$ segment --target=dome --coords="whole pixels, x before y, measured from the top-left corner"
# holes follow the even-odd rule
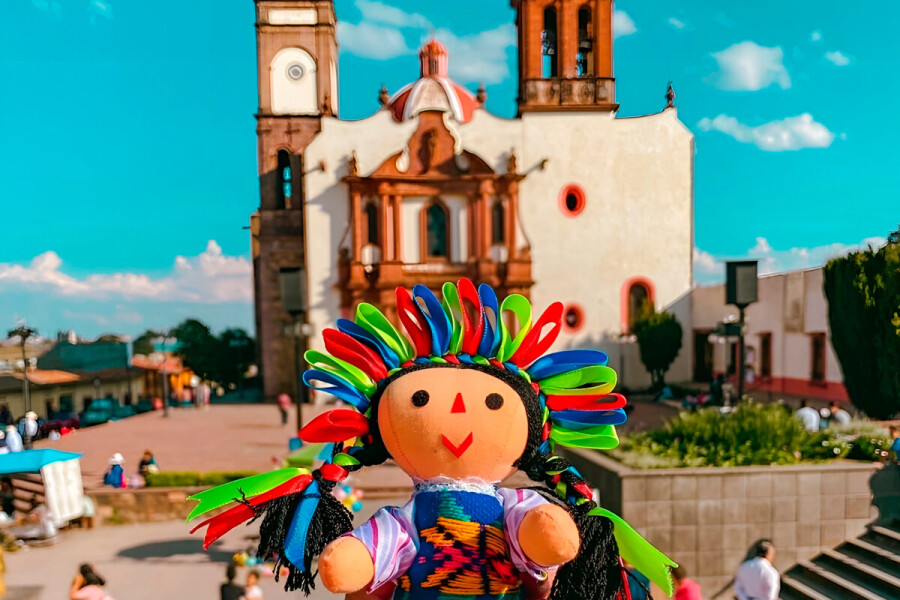
[[[481,107],[482,103],[469,91],[448,77],[449,54],[445,46],[437,40],[433,39],[424,44],[419,52],[421,70],[419,79],[398,91],[389,101],[387,106],[396,121],[401,122],[412,118],[424,111],[450,112],[458,122],[465,123],[471,120],[475,109]]]

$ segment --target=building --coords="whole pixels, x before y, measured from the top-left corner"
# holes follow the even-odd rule
[[[822,268],[761,276],[758,282],[758,302],[749,306],[746,311],[747,328],[745,337],[748,378],[747,390],[763,397],[797,396],[825,400],[849,400],[839,363],[831,345]],[[735,339],[709,338],[712,332],[723,319],[737,314],[736,307],[725,305],[725,285],[695,288],[692,293],[693,356],[693,380],[709,381],[715,373],[735,374],[737,369],[739,343]]]
[[[294,317],[285,310],[281,287],[283,274],[301,272],[303,285],[286,293],[303,295],[311,345],[321,344],[321,331],[364,301],[378,303],[394,319],[394,287],[423,283],[435,289],[441,282],[466,277],[493,285],[500,293],[526,294],[540,310],[558,299],[565,304],[565,328],[555,347],[599,346],[611,354],[611,363],[626,371],[629,386],[649,382],[633,344],[621,346],[619,341],[642,302],[672,308],[685,326],[684,350],[669,373],[673,381],[690,379],[690,302],[675,302],[688,297],[692,284],[693,216],[693,136],[678,119],[671,92],[668,106],[656,114],[632,118],[616,118],[611,0],[514,0],[520,65],[518,115],[509,120],[486,111],[484,89],[473,93],[448,78],[449,52],[437,39],[425,43],[420,52],[420,78],[392,95],[382,89],[380,110],[364,120],[348,121],[339,119],[336,17],[331,0],[256,0],[259,101],[257,120],[261,204],[251,220],[257,335],[265,397],[296,391],[297,365],[291,327]]]

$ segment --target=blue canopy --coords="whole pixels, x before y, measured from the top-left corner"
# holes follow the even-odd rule
[[[13,453],[0,454],[0,475],[4,475],[20,473],[38,473],[45,466],[57,462],[66,461],[80,458],[82,454],[67,452],[51,449],[36,449]]]

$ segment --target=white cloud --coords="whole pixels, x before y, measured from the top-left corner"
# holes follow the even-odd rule
[[[745,41],[711,54],[718,64],[718,72],[713,75],[712,83],[721,89],[731,91],[756,91],[774,84],[786,89],[791,87],[791,80],[787,70],[783,63],[784,54],[782,48],[761,46],[751,41]]]
[[[810,35],[810,41],[814,43],[819,42],[823,39],[823,35],[821,31],[819,30],[814,30]]]
[[[435,32],[435,38],[446,45],[449,55],[449,75],[463,83],[482,81],[487,84],[500,83],[510,76],[507,58],[507,50],[516,44],[516,27],[512,24],[504,24],[494,29],[460,37],[447,30],[442,29]]]
[[[689,25],[686,21],[675,17],[670,17],[667,21],[669,25],[678,30],[686,29]]]
[[[363,21],[388,25],[405,28],[430,29],[432,26],[431,22],[421,14],[413,13],[408,13],[399,8],[385,4],[376,0],[356,0],[356,6],[361,12]]]
[[[815,121],[811,114],[806,113],[793,117],[756,126],[751,126],[741,123],[734,117],[722,114],[712,119],[704,118],[699,121],[698,126],[702,131],[718,131],[727,135],[742,143],[752,143],[762,150],[774,152],[798,150],[808,148],[825,148],[831,145],[836,135],[826,127]]]
[[[379,60],[385,60],[412,53],[412,49],[408,46],[402,33],[396,28],[365,22],[354,24],[342,21],[338,23],[337,32],[338,39],[341,49],[357,56]]]
[[[825,54],[825,58],[832,63],[837,66],[845,66],[849,65],[851,61],[850,57],[849,57],[837,49],[836,51],[826,52]]]
[[[118,298],[130,300],[143,299],[166,302],[179,301],[206,304],[233,302],[247,303],[252,301],[251,266],[247,258],[226,256],[216,241],[210,241],[203,253],[194,257],[177,257],[171,274],[157,278],[138,273],[95,274],[80,278],[62,272],[63,261],[55,252],[49,251],[37,256],[27,265],[0,263],[0,289],[5,291],[24,289],[49,293],[58,296],[99,300]]]
[[[637,28],[634,22],[629,15],[622,10],[614,10],[613,27],[614,25],[614,37],[617,38],[628,36],[637,32]]]
[[[757,236],[755,245],[741,256],[717,257],[698,248],[694,249],[694,270],[697,281],[701,283],[721,283],[725,276],[724,261],[730,259],[759,259],[759,273],[763,275],[788,271],[820,267],[833,258],[845,255],[851,252],[870,247],[877,248],[887,243],[884,237],[869,237],[856,244],[848,244],[836,243],[810,247],[794,247],[782,250],[773,248],[766,238]]]

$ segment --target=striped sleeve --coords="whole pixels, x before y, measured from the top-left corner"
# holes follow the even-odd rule
[[[402,507],[386,507],[381,509],[368,521],[348,534],[362,541],[372,557],[375,569],[375,576],[367,591],[371,592],[387,583],[394,581],[406,573],[412,564],[418,551],[418,538],[413,521],[413,501]]]

